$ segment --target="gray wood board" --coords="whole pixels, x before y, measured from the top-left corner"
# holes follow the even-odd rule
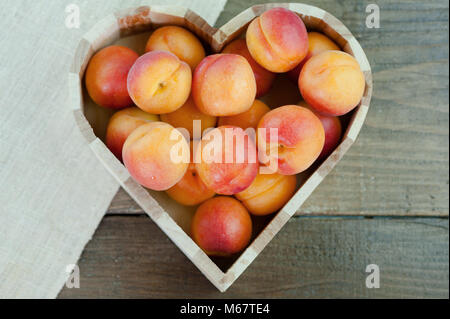
[[[64,288],[60,294],[61,298],[282,298],[330,298],[334,297],[365,298],[415,298],[419,297],[448,298],[449,273],[448,262],[448,220],[441,218],[365,218],[355,217],[339,218],[317,217],[294,217],[270,243],[237,281],[223,294],[216,289],[149,218],[142,216],[107,216],[103,220],[94,237],[87,246],[79,262],[81,279],[79,289]],[[367,289],[365,285],[366,276],[365,269],[368,264],[377,264],[380,269],[380,289]]]

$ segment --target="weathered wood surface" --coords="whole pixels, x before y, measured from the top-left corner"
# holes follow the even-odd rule
[[[444,0],[431,2],[415,1],[393,3],[389,1],[376,1],[380,8],[381,24],[379,29],[368,29],[365,24],[366,15],[365,8],[371,1],[345,1],[320,0],[316,1],[302,1],[325,9],[341,20],[352,32],[360,42],[371,64],[374,81],[374,92],[369,113],[365,124],[356,143],[299,210],[297,214],[335,215],[448,216],[449,212],[449,64],[448,2]],[[264,1],[258,0],[244,1],[230,0],[215,26],[221,26],[232,17],[250,6]],[[127,195],[120,191],[112,203],[109,213],[143,212]]]
[[[247,270],[225,294],[220,294],[167,237],[142,212],[126,193],[119,191],[107,213],[122,216],[106,216],[93,239],[86,249],[79,263],[81,270],[81,289],[63,289],[59,297],[114,297],[235,298],[382,297],[392,298],[449,297],[448,218],[430,218],[296,217],[291,220]],[[403,2],[377,1],[381,11],[381,29],[367,29],[365,25],[365,7],[372,1],[346,1],[318,0],[301,2],[313,4],[332,13],[346,24],[363,46],[371,64],[374,75],[374,94],[366,123],[355,145],[301,208],[298,214],[405,216],[448,216],[449,173],[448,16],[448,2],[443,0],[430,2],[414,1]],[[259,1],[230,0],[216,26],[220,26],[236,14]],[[365,266],[371,263],[379,264],[381,272],[381,289],[365,289]]]
[[[86,248],[80,262],[80,289],[63,288],[60,298],[118,298],[122,297],[149,298],[310,298],[354,297],[393,298],[443,297],[448,298],[449,279],[448,264],[448,220],[439,218],[396,219],[358,218],[297,217],[292,219],[236,282],[223,295],[214,287],[147,216],[106,216],[93,239]],[[366,276],[365,269],[368,264],[378,264],[381,274],[380,289],[367,289],[365,285]]]

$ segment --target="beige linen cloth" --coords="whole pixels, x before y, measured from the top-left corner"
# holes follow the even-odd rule
[[[55,298],[69,276],[65,269],[67,265],[76,263],[85,245],[91,238],[119,186],[91,151],[75,125],[71,110],[67,104],[68,99],[67,76],[74,52],[79,40],[98,20],[119,9],[147,4],[171,5],[175,4],[191,8],[213,25],[227,0],[143,1],[127,1],[119,0],[97,1],[74,0],[58,1],[7,0],[0,3],[0,259],[0,298]],[[80,29],[70,29],[66,27],[66,6],[73,3],[80,8]]]

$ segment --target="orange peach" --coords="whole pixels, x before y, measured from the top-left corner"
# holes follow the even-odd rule
[[[258,126],[258,148],[263,163],[268,161],[277,163],[277,172],[284,175],[291,175],[299,173],[307,169],[318,157],[323,148],[325,139],[324,129],[318,117],[311,111],[306,108],[295,105],[285,105],[272,110],[264,115]],[[270,129],[276,129],[278,134],[273,134]]]
[[[341,139],[342,131],[342,126],[339,117],[322,115],[316,112],[315,111],[316,116],[320,119],[324,128],[325,134],[325,141],[324,146],[320,155],[318,159],[322,159],[326,157],[333,152],[339,143]],[[301,106],[305,107],[314,111],[306,102],[302,101],[298,103],[300,107]]]
[[[282,208],[290,199],[295,192],[296,188],[296,177],[293,175],[283,175],[276,173],[272,174],[258,174],[252,184],[245,190],[235,195],[244,205],[249,211],[251,213],[255,215],[268,215]]]
[[[106,144],[112,153],[120,160],[122,160],[122,148],[126,139],[132,132],[135,129],[141,125],[151,122],[160,120],[157,115],[147,113],[136,107],[129,107],[121,110],[115,113],[109,120],[106,133]]]
[[[191,70],[187,63],[182,61],[172,53],[165,51],[151,51],[138,58],[130,70],[127,79],[127,85],[130,96],[136,105],[146,112],[154,114],[159,114],[173,112],[184,104],[189,97],[192,79]]]
[[[308,48],[308,40],[306,27],[300,17],[292,11],[282,8],[273,8],[263,13],[252,21],[248,27],[246,34],[246,40],[249,51],[254,59],[262,66],[269,71],[280,73],[289,71],[299,64],[305,58]]]
[[[169,124],[162,122],[151,122],[138,127],[129,135],[124,144],[122,154],[124,163],[130,174],[137,182],[146,187],[153,190],[166,190],[173,186],[182,179],[189,165],[189,146],[183,135]]]
[[[238,114],[247,111],[251,106],[255,98],[256,90],[256,84],[254,75],[251,66],[245,58],[239,55],[233,54],[214,54],[206,57],[197,67],[194,73],[192,87],[192,92],[195,103],[200,111],[206,114],[214,116],[226,116]]]
[[[205,51],[201,43],[193,33],[181,27],[175,26],[166,26],[157,29],[152,33],[145,47],[145,52],[160,50],[168,51],[173,53],[181,60],[185,62],[194,70],[195,68],[205,56]]]
[[[173,112],[165,114],[161,114],[161,119],[166,122],[177,128],[180,127],[187,129],[192,140],[194,135],[193,126],[194,120],[201,120],[201,130],[200,135],[205,129],[216,126],[217,119],[215,116],[211,116],[200,112],[196,106],[192,97],[189,97],[188,99],[182,107]]]
[[[175,185],[165,192],[173,199],[179,203],[188,206],[197,205],[214,196],[215,192],[211,190],[206,186],[198,175],[195,165],[193,162],[193,153],[194,155],[193,144],[191,140],[191,161],[185,174],[181,180]]]
[[[339,46],[329,38],[322,33],[314,32],[308,32],[308,44],[309,42],[308,51],[306,57],[293,69],[286,74],[293,82],[298,83],[299,74],[303,66],[309,58],[322,52],[330,50],[340,50]]]
[[[365,78],[356,59],[347,53],[339,51],[325,51],[310,58],[303,67],[298,80],[299,88],[304,99],[309,105],[321,114],[335,116],[346,114],[356,107],[360,101],[363,95],[365,87]]]
[[[222,195],[231,195],[240,192],[249,186],[257,175],[258,169],[256,147],[251,137],[242,128],[231,126],[221,126],[207,132],[202,138],[200,147],[196,151],[196,155],[195,159],[197,172],[207,187]]]
[[[208,255],[217,256],[229,256],[243,250],[248,244],[251,238],[252,230],[252,222],[249,214],[244,206],[238,201],[231,197],[219,196],[208,200],[199,206],[193,218],[191,226],[191,233],[194,240]]]
[[[127,90],[127,76],[130,69],[135,62],[139,57],[137,53],[130,49],[122,46],[109,46],[98,51],[91,59],[87,67],[85,78],[86,88],[90,96],[95,103],[104,107],[116,109],[124,108],[133,104]]]
[[[275,78],[275,74],[265,69],[256,62],[253,58],[248,50],[247,45],[245,39],[237,39],[230,43],[223,49],[222,53],[226,53],[237,54],[242,56],[247,59],[253,71],[255,77],[256,85],[256,96],[257,98],[267,93],[271,87],[273,82]]]
[[[250,109],[240,114],[232,116],[220,117],[218,121],[219,126],[227,125],[231,125],[240,127],[245,130],[250,127],[256,129],[259,122],[263,115],[270,111],[270,108],[266,104],[259,100],[255,100]]]

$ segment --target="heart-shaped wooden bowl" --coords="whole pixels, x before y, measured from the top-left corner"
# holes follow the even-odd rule
[[[346,27],[336,18],[322,9],[308,5],[296,3],[288,4],[267,4],[254,6],[239,14],[219,29],[213,28],[203,19],[189,9],[170,6],[146,6],[129,9],[108,16],[96,24],[80,41],[69,73],[70,101],[76,121],[87,142],[98,158],[117,180],[120,184],[151,218],[216,287],[223,292],[236,280],[298,209],[353,144],[362,126],[368,110],[372,91],[372,79],[370,66],[364,52],[358,42]],[[114,43],[128,46],[142,54],[148,36],[155,28],[165,25],[179,25],[191,30],[208,46],[211,52],[218,52],[228,43],[243,34],[251,20],[272,7],[284,7],[297,13],[303,20],[308,29],[322,32],[332,39],[346,52],[354,56],[358,61],[365,76],[366,84],[364,95],[360,104],[347,118],[346,129],[341,143],[331,155],[323,162],[315,165],[299,177],[299,189],[286,205],[275,215],[263,221],[248,248],[238,256],[227,262],[210,258],[198,247],[188,234],[189,225],[194,209],[178,205],[163,192],[151,192],[135,182],[121,162],[110,152],[103,142],[107,122],[112,112],[95,105],[86,93],[83,83],[83,75],[89,60],[94,53],[103,47]],[[264,97],[271,107],[298,102],[299,96],[297,87],[281,81],[271,90],[277,93]]]

